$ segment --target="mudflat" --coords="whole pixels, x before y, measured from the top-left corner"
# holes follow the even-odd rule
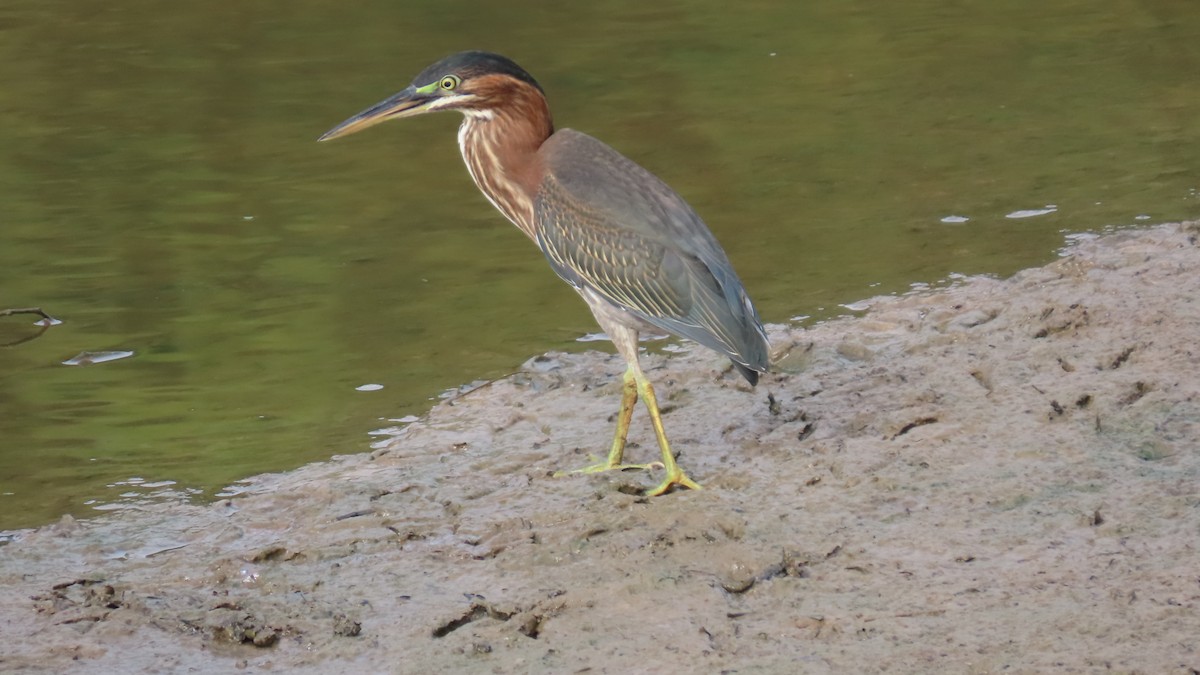
[[[639,493],[657,481],[644,471],[553,477],[606,452],[624,368],[618,357],[598,353],[542,355],[514,374],[444,402],[378,450],[247,480],[241,495],[210,504],[165,503],[27,531],[0,549],[0,671],[71,673],[243,672],[265,670],[302,673],[731,672],[1197,672],[1200,661],[1200,225],[1189,223],[1081,239],[1056,262],[1003,279],[974,278],[948,289],[872,299],[864,315],[802,328],[771,327],[777,368],[752,390],[716,355],[701,348],[644,357],[682,466],[706,488],[647,499]],[[630,461],[652,461],[658,454],[643,409],[631,429]]]

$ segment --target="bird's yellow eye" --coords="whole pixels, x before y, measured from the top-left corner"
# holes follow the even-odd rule
[[[453,75],[447,75],[440,80],[439,85],[442,89],[449,91],[455,89],[460,82],[460,78]]]

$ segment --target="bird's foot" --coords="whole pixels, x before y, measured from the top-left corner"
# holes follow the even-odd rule
[[[612,470],[620,471],[629,470],[649,470],[663,468],[662,462],[653,462],[645,464],[625,464],[613,463],[606,461],[601,462],[577,469],[566,471],[558,471],[554,473],[554,477],[562,477],[575,474],[591,474],[600,473]]]
[[[646,491],[645,495],[649,497],[658,496],[662,495],[670,491],[674,486],[678,486],[693,490],[700,490],[703,488],[687,476],[682,470],[675,466],[673,471],[668,471],[667,475],[659,485],[651,489]]]

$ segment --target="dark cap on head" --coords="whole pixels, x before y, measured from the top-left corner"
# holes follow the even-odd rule
[[[509,58],[494,53],[482,51],[464,51],[446,57],[429,66],[415,77],[412,84],[417,87],[425,86],[448,74],[453,74],[464,80],[488,74],[503,74],[519,79],[532,85],[542,91],[541,87],[531,75]]]

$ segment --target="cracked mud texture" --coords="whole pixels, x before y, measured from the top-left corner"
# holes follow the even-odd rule
[[[639,472],[553,478],[606,451],[623,368],[618,358],[596,353],[538,356],[516,374],[439,405],[384,449],[254,478],[243,496],[207,505],[170,504],[39,528],[0,548],[0,672],[488,672],[1101,672],[1190,673],[1200,669],[1200,236],[1195,225],[1173,225],[1085,240],[1052,264],[1001,280],[977,278],[951,289],[874,300],[865,316],[770,333],[781,354],[776,371],[752,391],[710,351],[644,358],[666,409],[665,423],[683,466],[707,488],[648,500],[637,494],[656,478]],[[630,460],[653,459],[658,449],[640,408],[631,431]]]

